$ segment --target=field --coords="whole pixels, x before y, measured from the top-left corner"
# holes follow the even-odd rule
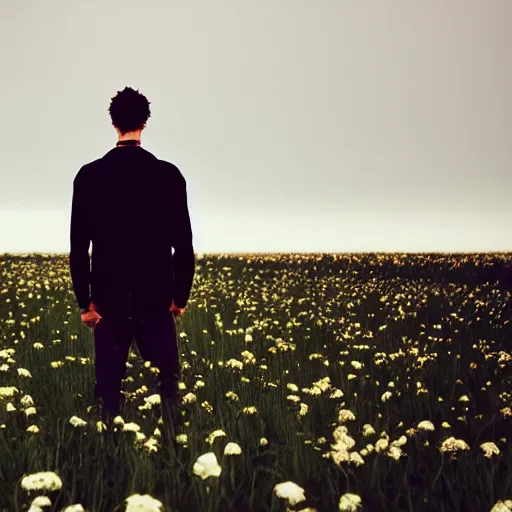
[[[71,286],[67,255],[2,255],[0,263],[0,512],[26,511],[37,496],[46,496],[48,501],[35,502],[30,511],[222,511],[349,510],[372,511],[507,511],[512,503],[512,451],[512,290],[507,279],[511,254],[482,254],[200,255],[188,310],[178,320],[185,428],[177,449],[160,447],[157,373],[140,358],[136,345],[132,345],[124,388],[127,401],[115,432],[104,432],[95,410],[88,407],[93,398],[94,370],[93,332],[83,325]],[[39,480],[27,476],[48,471]]]

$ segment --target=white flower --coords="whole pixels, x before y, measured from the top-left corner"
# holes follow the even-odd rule
[[[133,422],[128,422],[130,423],[125,423],[123,424],[123,428],[122,430],[126,431],[137,432],[140,430],[140,426],[137,424]]]
[[[404,454],[403,453],[401,449],[399,447],[395,446],[391,446],[389,450],[386,454],[387,455],[395,460],[399,460],[400,456]]]
[[[4,387],[0,387],[0,398],[11,397],[16,393],[19,392],[17,388],[13,386],[8,386]]]
[[[334,449],[329,452],[331,457],[335,464],[340,465],[344,462],[350,462],[350,455],[345,445],[340,442],[333,446]]]
[[[162,506],[161,502],[147,494],[143,495],[138,494],[134,494],[127,498],[126,499],[127,503],[126,512],[159,512]]]
[[[144,433],[140,432],[136,432],[135,435],[135,442],[141,442],[145,440],[146,439],[146,435]]]
[[[229,367],[241,370],[243,369],[243,363],[233,358],[231,359],[230,359],[226,362],[226,366]]]
[[[372,435],[376,433],[372,425],[370,424],[364,424],[363,427],[363,436],[367,436]]]
[[[190,392],[185,395],[184,396],[182,400],[184,404],[192,403],[197,401],[197,395],[191,392]]]
[[[425,421],[421,421],[417,426],[417,428],[421,430],[425,430],[434,431],[435,429],[433,423],[427,420],[423,420]]]
[[[353,448],[355,445],[355,440],[347,434],[348,430],[345,426],[341,425],[336,428],[333,432],[333,437],[336,442],[335,449],[340,443],[347,449]]]
[[[87,424],[87,422],[76,416],[72,416],[70,419],[70,424],[74,426],[75,427],[79,427],[86,426]]]
[[[17,371],[18,371],[18,375],[28,378],[32,378],[31,372],[26,369],[22,368],[18,368]]]
[[[219,429],[218,429],[209,434],[209,435],[205,440],[208,444],[212,445],[216,438],[220,437],[224,437],[227,435],[226,434],[223,430]]]
[[[512,500],[507,500],[503,501],[499,500],[493,507],[490,512],[508,512],[512,511]]]
[[[204,480],[210,476],[214,476],[216,477],[220,476],[222,469],[219,465],[217,461],[216,455],[212,452],[208,452],[198,457],[198,458],[194,464],[193,469],[194,474],[201,477]]]
[[[143,443],[143,445],[149,452],[153,451],[156,452],[158,451],[156,439],[152,438],[149,438],[148,440]]]
[[[20,403],[25,407],[35,406],[33,400],[31,396],[27,394],[21,398]]]
[[[484,456],[488,458],[491,458],[493,454],[499,455],[500,451],[496,444],[492,442],[484,442],[480,447],[484,452]]]
[[[241,447],[236,443],[232,442],[229,442],[225,447],[224,451],[224,455],[238,455],[242,453]]]
[[[400,447],[407,443],[407,439],[406,436],[402,435],[399,439],[392,442],[392,446]]]
[[[62,512],[85,512],[85,510],[81,504],[74,504],[76,505],[71,505],[65,508]]]
[[[386,402],[390,398],[392,397],[392,393],[390,391],[385,391],[381,397],[381,401],[383,402]]]
[[[300,406],[300,409],[298,413],[297,412],[298,416],[305,416],[307,413],[309,409],[309,407],[308,405],[304,403],[300,403],[299,408]]]
[[[51,500],[46,496],[39,496],[34,499],[30,505],[30,507],[28,512],[37,512],[41,511],[42,507],[52,506]]]
[[[152,405],[157,405],[161,403],[161,398],[159,394],[154,394],[147,397],[144,397],[144,401],[149,404]]]
[[[375,447],[375,451],[378,452],[385,451],[388,447],[389,444],[387,439],[383,438],[385,439],[380,439],[376,442]]]
[[[325,377],[312,384],[314,385],[313,386],[318,388],[323,392],[324,392],[331,386],[329,377]]]
[[[347,421],[352,421],[356,419],[355,415],[352,411],[345,409],[343,409],[339,411],[338,416],[338,422],[343,423]]]
[[[357,452],[351,452],[350,455],[350,462],[352,462],[356,464],[356,466],[362,465],[365,463],[363,459],[359,453]]]
[[[342,511],[351,512],[356,511],[357,508],[361,506],[361,499],[358,495],[350,493],[346,493],[341,496],[339,503],[339,510]]]
[[[82,505],[80,504],[73,504],[75,505],[71,505],[65,508],[62,512],[86,512]]]
[[[299,486],[291,481],[280,483],[275,485],[274,491],[277,497],[283,498],[287,500],[292,506],[306,499],[304,493],[304,489]]]
[[[188,441],[188,437],[187,434],[178,434],[176,437],[176,442],[181,445],[185,445]]]
[[[456,439],[452,436],[444,440],[439,450],[443,452],[447,451],[468,450],[470,449],[466,442],[461,439]]]
[[[123,418],[119,415],[114,418],[113,423],[117,425],[123,425],[125,423]]]
[[[62,481],[54,472],[48,471],[46,472],[40,472],[29,475],[24,477],[21,482],[22,487],[27,490],[57,490],[62,488]]]
[[[99,419],[96,423],[96,427],[98,432],[101,432],[107,430],[107,425],[106,427],[105,423],[100,420]]]

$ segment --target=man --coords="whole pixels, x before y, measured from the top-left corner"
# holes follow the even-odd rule
[[[149,103],[145,96],[128,87],[112,98],[109,110],[112,122],[118,134],[118,144],[102,157],[81,167],[74,179],[70,233],[70,270],[73,287],[81,313],[83,323],[94,329],[95,361],[95,402],[101,405],[102,418],[109,424],[119,413],[124,401],[121,391],[122,380],[126,375],[126,363],[131,343],[135,339],[142,358],[158,368],[164,432],[173,435],[173,425],[180,420],[178,384],[180,373],[176,328],[174,316],[181,316],[186,309],[191,290],[195,269],[191,227],[187,203],[186,181],[177,167],[156,157],[141,147],[141,134],[150,115]],[[92,263],[89,258],[89,245],[92,240]]]

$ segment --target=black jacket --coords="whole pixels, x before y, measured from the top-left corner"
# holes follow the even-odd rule
[[[69,259],[72,284],[80,308],[89,308],[91,300],[99,312],[126,315],[157,312],[168,310],[173,300],[177,307],[185,307],[190,295],[195,269],[195,262],[190,221],[187,203],[186,181],[178,168],[170,163],[159,159],[140,146],[123,146],[113,148],[101,158],[82,166],[74,179],[70,233],[70,254]],[[89,245],[92,240],[92,268],[90,268]]]

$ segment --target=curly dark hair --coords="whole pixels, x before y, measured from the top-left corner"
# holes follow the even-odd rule
[[[118,91],[116,96],[111,98],[111,102],[108,110],[110,114],[112,122],[120,131],[123,134],[140,129],[144,126],[151,114],[149,105],[150,103],[145,96],[140,93],[139,91],[127,86],[123,91]]]

